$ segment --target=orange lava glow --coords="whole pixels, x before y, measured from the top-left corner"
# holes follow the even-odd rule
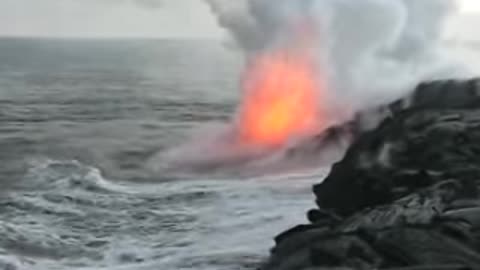
[[[238,127],[241,140],[246,143],[256,145],[271,147],[283,145],[292,138],[310,135],[318,130],[321,120],[321,113],[318,105],[321,98],[322,88],[317,78],[314,66],[307,55],[296,50],[282,49],[272,52],[268,52],[255,58],[247,70],[244,82],[244,99],[238,115]]]

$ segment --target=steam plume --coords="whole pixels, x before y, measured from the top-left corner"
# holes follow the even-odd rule
[[[265,173],[270,165],[276,171],[287,166],[313,168],[322,163],[329,164],[339,158],[350,138],[350,128],[326,130],[333,125],[349,120],[357,112],[363,112],[401,97],[414,87],[419,81],[452,75],[452,65],[447,61],[442,47],[443,29],[449,15],[455,10],[454,1],[450,0],[206,0],[217,17],[219,24],[228,30],[239,48],[245,53],[247,63],[243,81],[243,98],[234,123],[208,137],[212,141],[192,140],[192,144],[166,154],[168,162],[179,168],[201,168],[209,171],[233,164],[249,169],[243,171]],[[377,123],[373,117],[364,114],[363,122]]]
[[[220,25],[229,30],[236,43],[246,54],[248,58],[286,42],[293,43],[298,36],[291,33],[292,26],[299,25],[307,27],[315,46],[315,60],[321,68],[323,78],[328,78],[330,97],[329,103],[333,108],[346,107],[353,111],[360,110],[391,101],[399,97],[421,80],[442,77],[451,71],[449,64],[442,56],[441,43],[444,25],[448,17],[455,9],[455,1],[446,0],[270,0],[206,0],[218,18]]]

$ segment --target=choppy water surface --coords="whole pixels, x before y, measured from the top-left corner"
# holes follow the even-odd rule
[[[0,209],[0,269],[150,269],[175,270],[182,269],[211,270],[254,269],[268,253],[274,235],[290,226],[304,221],[304,212],[314,206],[309,186],[322,175],[251,178],[247,179],[233,176],[181,175],[152,171],[149,167],[159,153],[185,141],[190,130],[209,123],[222,123],[229,119],[237,100],[237,78],[241,68],[240,56],[223,48],[220,43],[205,41],[85,41],[0,39]]]

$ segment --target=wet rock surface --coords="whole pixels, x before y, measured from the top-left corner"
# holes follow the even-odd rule
[[[310,224],[297,226],[275,237],[276,245],[272,250],[270,260],[260,269],[265,270],[356,270],[371,269],[410,270],[449,270],[480,269],[480,80],[456,81],[451,80],[422,83],[410,97],[392,104],[388,109],[390,114],[377,128],[362,133],[351,146],[342,160],[333,166],[332,170],[324,182],[313,187],[318,207],[307,214]]]

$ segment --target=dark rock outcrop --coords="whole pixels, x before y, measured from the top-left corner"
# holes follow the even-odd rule
[[[265,270],[341,270],[387,269],[394,270],[449,270],[480,269],[480,80],[458,81],[451,80],[422,83],[409,98],[396,102],[389,107],[390,115],[376,129],[362,133],[351,146],[342,160],[334,165],[329,175],[324,182],[314,187],[318,208],[310,211],[307,215],[311,223],[294,228],[276,237],[270,260],[260,269]]]

